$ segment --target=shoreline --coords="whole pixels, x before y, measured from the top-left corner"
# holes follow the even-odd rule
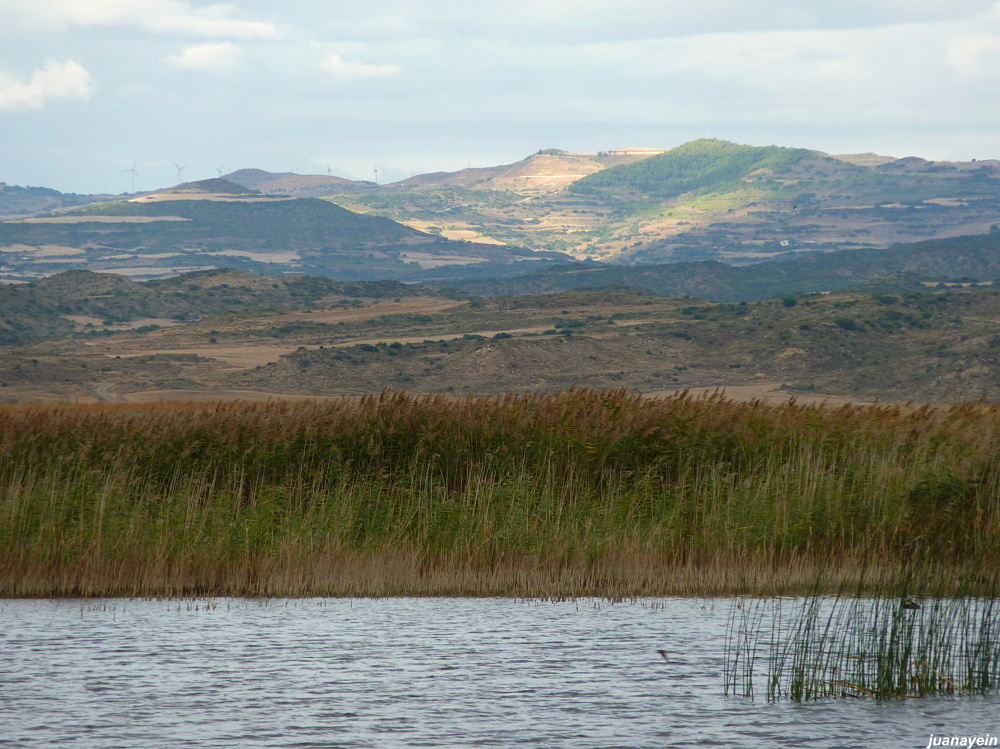
[[[810,595],[862,595],[885,591],[886,581],[904,580],[912,572],[902,565],[879,567],[866,578],[861,562],[842,565],[831,571],[815,561],[769,567],[717,563],[685,565],[653,564],[637,570],[635,564],[610,564],[567,566],[557,569],[515,564],[477,570],[458,563],[424,566],[411,555],[387,554],[321,557],[297,564],[282,560],[244,560],[242,564],[207,566],[199,560],[183,559],[136,568],[116,560],[93,565],[85,562],[56,570],[30,565],[0,564],[0,600],[42,599],[151,598],[446,598],[489,598],[549,600],[594,598],[615,601],[656,598],[804,597]],[[921,573],[934,598],[989,590],[994,581],[984,577],[977,585],[967,582],[976,575],[959,565]]]

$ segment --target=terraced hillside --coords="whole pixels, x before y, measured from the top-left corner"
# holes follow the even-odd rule
[[[389,217],[446,236],[482,236],[508,244],[565,252],[574,256],[630,264],[712,259],[738,265],[807,252],[883,248],[902,242],[984,233],[1000,223],[1000,161],[937,162],[916,158],[899,159],[866,154],[832,156],[811,150],[741,145],[703,138],[663,152],[647,151],[616,164],[614,156],[542,152],[520,163],[503,178],[490,170],[464,170],[458,173],[429,175],[363,192],[346,191],[332,199],[353,210]],[[559,179],[545,177],[559,163]]]
[[[266,195],[218,178],[128,200],[87,206],[77,210],[0,223],[0,245],[3,267],[0,275],[7,280],[29,280],[73,267],[117,272],[134,277],[156,277],[222,266],[269,274],[306,273],[341,279],[417,279],[427,277],[449,277],[455,274],[491,276],[530,270],[534,265],[557,259],[518,248],[447,240],[377,216],[363,216],[316,198],[298,199]]]
[[[629,149],[587,154],[545,149],[513,164],[426,174],[388,185],[346,180],[332,175],[302,175],[245,169],[232,173],[229,180],[208,180],[81,211],[0,222],[0,278],[27,279],[73,267],[124,272],[141,277],[230,265],[261,273],[303,272],[341,278],[460,279],[523,275],[560,258],[536,251],[554,252],[626,266],[711,260],[737,266],[839,250],[883,250],[902,243],[990,233],[1000,225],[1000,161],[940,162],[862,154],[832,156],[806,149],[741,145],[703,138],[669,150]],[[323,203],[289,202],[292,196],[325,196]]]

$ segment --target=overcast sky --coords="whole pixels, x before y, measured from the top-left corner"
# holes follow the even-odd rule
[[[424,172],[513,162],[544,147],[589,152],[631,146],[668,148],[705,134],[744,143],[959,160],[1000,158],[1000,2],[967,0],[503,0],[489,4],[455,0],[234,0],[224,3],[194,0],[0,0],[0,182],[50,187],[69,192],[121,192],[130,190],[134,162],[137,191],[174,185],[181,165],[185,182],[247,167],[372,179],[377,165],[380,183]]]

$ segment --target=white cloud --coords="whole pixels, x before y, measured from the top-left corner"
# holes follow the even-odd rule
[[[328,72],[339,78],[350,79],[381,77],[390,77],[400,73],[400,67],[393,65],[377,65],[344,60],[338,53],[330,53],[322,66]]]
[[[1000,51],[1000,35],[991,33],[969,33],[953,37],[948,43],[947,58],[949,63],[958,73],[967,75],[978,73],[985,69],[995,70]]]
[[[378,0],[374,3],[338,3],[335,13],[318,12],[315,4],[302,0],[282,5],[282,17],[295,18],[303,29],[308,24],[317,34],[368,41],[422,37],[454,40],[483,39],[504,39],[517,43],[532,42],[578,44],[671,38],[710,33],[731,33],[826,29],[867,29],[906,23],[959,23],[989,9],[995,0],[861,0],[840,0],[823,3],[812,0],[618,0],[508,0],[500,3],[472,3],[462,0]],[[263,5],[265,0],[242,0]]]
[[[6,63],[8,77],[0,77],[0,105],[5,109],[37,107],[60,96],[88,96],[93,84],[58,89],[43,60],[80,60],[100,83],[102,96],[87,107],[48,106],[46,127],[31,131],[35,118],[9,117],[0,150],[5,168],[29,148],[50,149],[54,131],[64,128],[70,144],[110,141],[114,150],[135,137],[124,156],[150,159],[144,149],[171,148],[181,164],[203,158],[206,176],[215,174],[209,163],[252,161],[269,152],[280,171],[302,162],[306,146],[344,165],[340,134],[357,132],[368,163],[390,164],[389,150],[409,151],[420,146],[414,129],[435,142],[440,154],[463,148],[462,164],[479,147],[502,151],[505,136],[530,149],[591,141],[606,148],[625,143],[668,145],[678,132],[782,141],[770,132],[797,132],[795,144],[809,146],[814,133],[840,128],[868,151],[893,138],[913,137],[888,152],[941,153],[942,145],[927,135],[931,148],[917,148],[919,133],[940,133],[943,126],[993,134],[1000,119],[1000,0],[837,0],[615,0],[511,0],[493,4],[451,0],[377,0],[367,3],[303,0],[0,0],[0,66]],[[948,147],[972,157],[995,156],[1000,135],[991,134],[978,145],[963,146],[961,134]],[[115,118],[125,105],[132,114],[127,128]],[[236,136],[228,125],[236,112],[244,126]],[[196,133],[185,126],[196,113],[201,124]],[[167,163],[164,179],[177,176]]]
[[[197,70],[215,72],[227,72],[237,69],[240,65],[243,56],[242,49],[232,42],[219,42],[185,47],[179,54],[168,56],[168,61],[177,67],[190,70]]]
[[[867,73],[856,55],[851,54],[837,59],[833,59],[819,64],[818,69],[818,73],[823,76],[842,78],[856,78],[866,76]]]
[[[194,36],[235,39],[268,39],[280,37],[281,33],[276,25],[263,21],[245,20],[236,16],[234,7],[227,4],[214,4],[198,9],[181,0],[0,0],[0,17],[8,28],[22,31],[41,30],[54,27],[81,26],[130,27],[156,35],[173,36]]]
[[[80,63],[70,60],[63,63],[48,60],[43,69],[33,72],[27,81],[19,80],[0,71],[0,111],[41,110],[50,99],[89,99],[94,93],[94,84],[90,74]]]

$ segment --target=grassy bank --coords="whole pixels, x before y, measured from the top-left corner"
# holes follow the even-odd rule
[[[680,397],[652,400],[617,391],[454,399],[395,394],[317,403],[247,403],[145,406],[37,406],[0,408],[0,595],[509,595],[526,596],[704,594],[806,590],[822,565],[833,584],[863,563],[888,568],[919,562],[943,579],[970,565],[995,567],[1000,516],[1000,407],[975,403],[951,408],[846,407],[837,409]]]

